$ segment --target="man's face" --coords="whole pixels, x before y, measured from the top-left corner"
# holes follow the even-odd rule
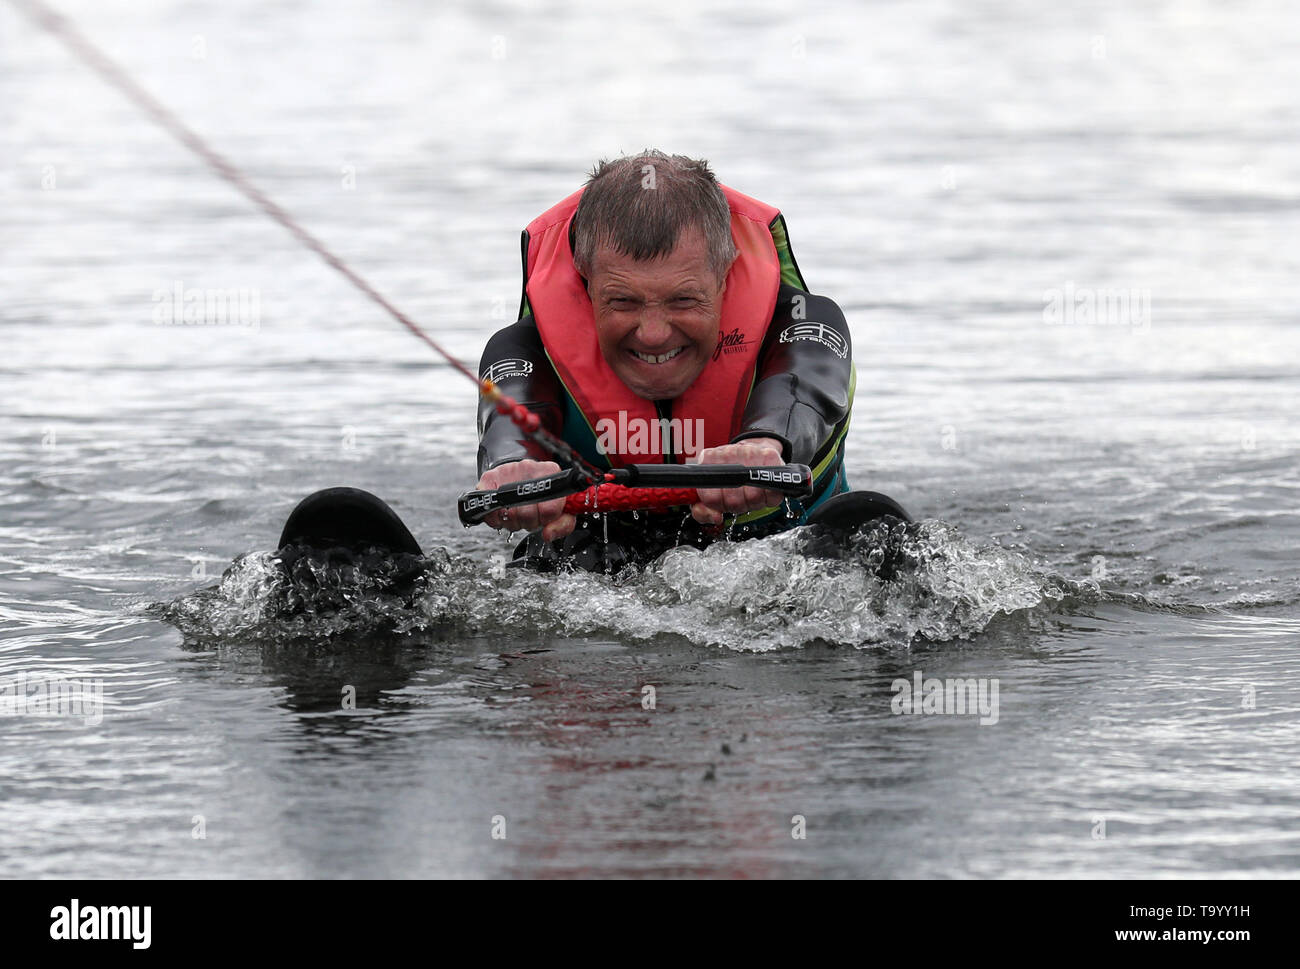
[[[654,260],[638,261],[605,247],[596,253],[588,290],[593,305],[598,341],[603,355],[619,378],[638,396],[652,400],[673,399],[685,391],[702,371],[714,351],[718,336],[725,280],[718,280],[709,265],[707,248],[702,232],[695,228],[682,233],[673,252]]]

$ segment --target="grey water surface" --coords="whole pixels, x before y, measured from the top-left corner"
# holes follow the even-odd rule
[[[863,563],[805,559],[789,537],[672,553],[641,576],[537,576],[505,570],[506,538],[457,525],[453,497],[474,484],[474,389],[7,4],[0,6],[0,685],[0,864],[7,877],[855,877],[1293,877],[1300,873],[1300,231],[1300,12],[1289,1],[828,3],[806,12],[780,3],[484,4],[60,0],[61,11],[464,361],[516,312],[519,228],[576,186],[597,158],[652,145],[710,159],[723,182],[782,208],[808,284],[840,302],[854,328],[858,386],[848,461],[852,484],[892,494],[924,521],[908,574],[884,584]],[[332,617],[276,618],[273,549],[283,519],[302,495],[339,483],[375,491],[400,512],[430,555],[430,580],[409,610],[361,596]],[[896,713],[916,675],[976,680],[995,713]],[[31,698],[32,683],[99,684],[102,710],[46,717]],[[185,319],[186,290],[230,293],[227,314]]]

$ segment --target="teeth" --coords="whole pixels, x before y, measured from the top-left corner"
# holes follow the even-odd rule
[[[682,351],[685,347],[679,347],[665,353],[657,355],[643,353],[634,349],[630,351],[639,359],[647,363],[660,364],[672,359]]]

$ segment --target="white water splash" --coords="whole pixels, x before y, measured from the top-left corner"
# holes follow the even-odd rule
[[[354,568],[311,571],[309,588],[288,581],[274,553],[252,553],[234,561],[218,585],[155,608],[156,614],[200,640],[326,638],[382,629],[402,633],[468,634],[516,633],[521,629],[571,636],[601,634],[639,640],[674,634],[696,643],[752,652],[797,647],[816,642],[862,647],[972,638],[999,616],[1058,606],[1068,597],[1095,601],[1096,590],[1040,571],[1017,552],[973,545],[946,523],[932,521],[859,536],[842,557],[824,558],[809,555],[803,528],[762,540],[717,543],[705,550],[674,548],[646,569],[608,576],[577,571],[543,574],[513,569],[485,569],[479,561],[437,550],[420,562],[424,570],[414,587],[397,596],[384,590],[385,577]],[[898,564],[896,574],[883,580],[879,568],[887,547]]]

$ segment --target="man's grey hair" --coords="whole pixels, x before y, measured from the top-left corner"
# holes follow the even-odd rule
[[[710,266],[721,283],[738,253],[730,229],[730,208],[707,161],[648,149],[636,155],[601,161],[590,174],[573,220],[574,266],[584,278],[590,278],[596,253],[607,246],[638,261],[654,259],[672,253],[682,233],[696,227],[704,235]]]

